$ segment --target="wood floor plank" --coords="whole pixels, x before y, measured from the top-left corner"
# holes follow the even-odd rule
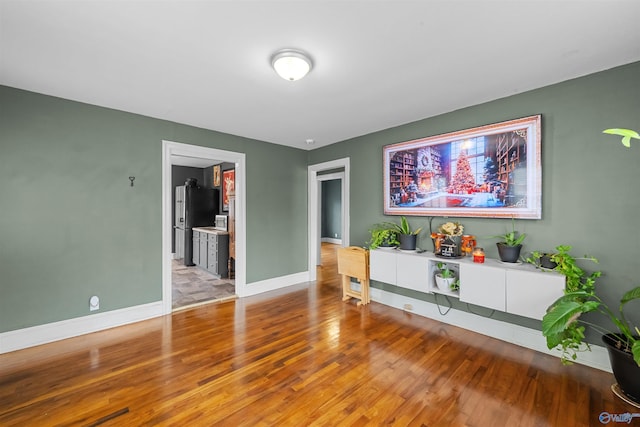
[[[613,375],[579,365],[564,368],[556,358],[375,303],[356,308],[355,300],[343,303],[336,267],[334,245],[323,245],[322,260],[317,282],[223,303],[200,306],[160,318],[46,345],[0,355],[0,426],[128,426],[149,425],[316,426],[357,425],[476,426],[501,425],[536,426],[578,426],[599,425],[598,416],[603,410],[612,413],[638,412],[613,396],[610,387]]]

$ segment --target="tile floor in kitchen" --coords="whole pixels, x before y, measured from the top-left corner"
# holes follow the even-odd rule
[[[174,310],[207,302],[221,301],[236,298],[235,289],[235,280],[226,278],[219,279],[202,269],[194,266],[190,267],[186,266],[179,260],[174,259],[172,262],[172,306]]]

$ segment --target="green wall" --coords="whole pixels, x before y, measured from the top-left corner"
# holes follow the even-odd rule
[[[330,180],[322,181],[321,186],[321,237],[325,238],[342,239],[342,180],[338,179]]]
[[[640,129],[640,62],[595,74],[363,136],[312,151],[309,156],[309,165],[345,157],[351,157],[350,238],[353,245],[363,245],[369,238],[367,230],[375,222],[397,218],[383,216],[382,146],[389,144],[542,113],[543,195],[542,220],[516,220],[516,228],[528,234],[523,251],[549,250],[560,244],[573,245],[575,255],[591,254],[601,260],[598,266],[583,265],[591,269],[597,268],[604,272],[598,286],[605,300],[616,307],[620,296],[634,284],[640,283],[637,258],[640,253],[640,232],[637,214],[640,210],[640,167],[640,143],[627,150],[620,144],[619,138],[601,134],[603,129],[614,127]],[[485,237],[504,233],[510,226],[510,220],[460,218],[466,232],[479,236],[479,245],[485,248],[488,256],[497,258],[496,239]],[[532,327],[538,327],[538,322],[494,312],[493,317]],[[402,290],[375,282],[374,286],[432,301],[433,297]],[[420,247],[432,249],[428,233],[422,233],[418,243]],[[415,217],[409,219],[413,226],[428,225],[427,217]],[[630,311],[635,310],[636,321],[640,316],[640,307],[637,303]],[[441,217],[433,220],[433,227],[445,222]],[[456,308],[468,310],[467,306],[454,301]]]
[[[640,242],[635,213],[640,210],[638,193],[640,146],[624,149],[617,138],[600,134],[607,127],[640,128],[640,62],[367,135],[309,152],[0,86],[0,324],[1,332],[87,315],[89,295],[100,294],[102,312],[161,300],[161,161],[162,139],[244,153],[247,161],[247,283],[307,271],[307,165],[345,157],[351,157],[351,244],[365,244],[370,224],[389,218],[382,214],[382,145],[538,114],[543,116],[543,219],[516,221],[518,229],[529,234],[523,250],[550,249],[559,244],[573,244],[575,254],[589,253],[599,258],[604,274],[598,285],[606,301],[614,303],[631,284],[638,283],[636,268]],[[484,237],[502,233],[509,227],[509,220],[460,218],[469,233],[476,234],[490,257],[496,257],[495,240]],[[496,318],[537,328],[538,322],[494,312]],[[375,286],[430,301],[434,298],[374,282]],[[411,218],[412,225],[427,225],[426,217]],[[422,247],[431,248],[425,233],[418,242]],[[135,187],[129,187],[129,175],[136,175]],[[454,301],[456,308],[468,310],[466,306]],[[444,221],[436,218],[434,226]]]
[[[247,283],[307,271],[307,244],[306,151],[253,140],[0,86],[0,332],[8,331],[88,315],[88,297],[97,293],[101,298],[101,312],[157,301],[162,299],[161,250],[162,140],[166,140],[245,153],[247,173]],[[128,184],[130,175],[136,176],[134,188]]]

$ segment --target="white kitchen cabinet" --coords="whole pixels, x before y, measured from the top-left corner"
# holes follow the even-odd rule
[[[489,266],[482,264],[460,263],[460,301],[501,311],[506,311],[505,282],[505,269],[497,267]]]

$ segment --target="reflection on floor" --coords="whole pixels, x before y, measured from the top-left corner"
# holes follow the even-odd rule
[[[226,300],[236,298],[235,289],[235,280],[223,278],[219,279],[202,269],[194,266],[189,268],[177,260],[172,260],[172,308],[174,309],[201,304],[200,303]]]

